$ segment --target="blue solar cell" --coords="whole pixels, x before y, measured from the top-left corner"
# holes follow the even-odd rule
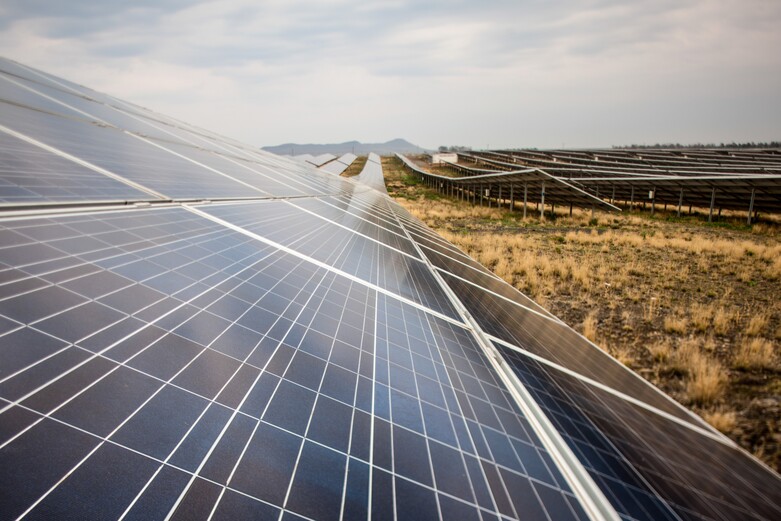
[[[5,515],[16,518],[24,513],[50,489],[56,485],[76,465],[100,443],[99,439],[55,421],[41,418],[21,436],[8,443],[0,453],[0,489],[6,492],[0,495],[0,508]]]
[[[153,475],[157,467],[157,463],[151,459],[115,445],[105,443],[81,465],[76,468],[64,481],[38,503],[26,517],[32,519],[61,519],[65,518],[80,519],[112,519],[119,518],[135,497]],[[119,468],[123,469],[121,473],[115,471]]]

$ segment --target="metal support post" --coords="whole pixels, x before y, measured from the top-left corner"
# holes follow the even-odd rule
[[[543,181],[542,184],[541,194],[540,213],[540,219],[544,218],[544,214],[545,194],[545,181]]]
[[[680,192],[679,196],[679,200],[677,210],[677,216],[680,217],[681,215],[681,210],[683,198],[683,189],[681,189]]]
[[[655,187],[653,187],[652,192],[651,211],[651,215],[654,215],[655,211],[655,200],[656,192]]]
[[[515,207],[514,206],[514,197],[513,186],[511,183],[510,188],[510,205],[509,207],[511,211],[514,211]]]
[[[527,215],[527,197],[528,187],[526,183],[524,185],[523,212],[523,218],[525,219]]]
[[[712,222],[713,208],[714,210],[716,191],[715,186],[712,190],[711,200],[710,204],[708,222],[710,223]]]
[[[751,225],[752,223],[752,215],[755,197],[755,189],[752,189],[751,193],[750,202],[748,213],[747,225]]]

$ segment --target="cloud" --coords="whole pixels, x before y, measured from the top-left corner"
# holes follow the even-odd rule
[[[781,84],[781,31],[781,5],[775,0],[634,0],[523,0],[481,2],[388,0],[379,2],[277,0],[258,2],[251,0],[210,1],[72,2],[59,4],[13,1],[0,7],[0,44],[8,57],[257,145],[299,141],[382,140],[400,135],[429,147],[454,143],[478,146],[580,146],[662,141],[768,140],[781,138],[781,108],[776,100]]]

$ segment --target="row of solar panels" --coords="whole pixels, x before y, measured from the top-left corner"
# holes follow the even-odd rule
[[[341,189],[338,181],[314,174],[311,169],[292,161],[241,145],[112,98],[100,97],[85,89],[58,83],[40,73],[26,73],[14,62],[2,61],[0,78],[0,152],[3,166],[0,172],[0,202],[4,205],[21,205],[45,202],[84,202],[275,197],[287,197],[337,193]],[[279,176],[278,170],[281,166],[296,175]]]
[[[671,167],[656,154],[643,152],[636,164],[618,161],[605,151],[577,151],[568,153],[589,157],[574,158],[561,152],[516,151],[506,152],[483,151],[459,154],[460,163],[444,162],[449,169],[466,178],[475,177],[479,179],[465,182],[475,184],[481,182],[487,186],[491,198],[500,198],[499,187],[518,183],[518,172],[532,171],[570,186],[592,198],[610,202],[623,201],[631,205],[643,203],[681,206],[711,207],[747,211],[764,211],[776,213],[781,211],[781,170],[774,155],[768,151],[767,160],[752,155],[742,159],[740,163],[717,166],[710,163],[691,160],[686,165]],[[582,197],[570,190],[571,196],[562,193],[553,203],[583,205]],[[696,157],[697,150],[686,153]]]
[[[475,152],[473,156],[490,158],[502,161],[543,168],[556,168],[579,167],[599,168],[617,173],[646,173],[656,175],[685,175],[701,173],[756,174],[781,172],[781,152],[777,149],[714,149],[692,148],[679,150],[649,149],[625,150],[604,149],[584,150],[529,150],[485,151]]]
[[[442,161],[447,167],[470,175],[454,177],[430,172],[402,154],[396,154],[405,166],[427,184],[453,197],[473,202],[482,205],[485,198],[487,205],[492,200],[497,200],[499,204],[513,204],[523,201],[524,207],[529,203],[552,204],[568,204],[585,208],[597,208],[608,211],[621,211],[618,207],[565,180],[552,176],[544,171],[532,168],[503,172],[489,172],[473,169],[467,166]]]
[[[372,154],[356,183],[283,159],[2,59],[2,80],[30,94],[24,104],[14,87],[3,90],[2,134],[14,139],[2,155],[4,207],[0,211],[0,510],[6,518],[190,519],[196,517],[310,519],[774,519],[779,517],[779,476],[413,218],[385,194],[380,159]],[[139,200],[151,204],[96,207],[96,202]],[[96,194],[90,190],[107,179],[116,183]],[[7,196],[27,187],[26,200]],[[153,128],[144,132],[129,127],[142,123]]]
[[[357,158],[356,154],[346,153],[341,156],[319,167],[320,170],[337,176],[342,174]]]

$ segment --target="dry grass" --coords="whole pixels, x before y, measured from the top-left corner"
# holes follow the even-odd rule
[[[663,339],[663,340],[650,344],[646,347],[648,351],[652,357],[656,362],[665,363],[670,359],[672,352],[672,348],[669,339]]]
[[[635,357],[632,349],[626,346],[613,346],[608,348],[608,353],[610,354],[620,362],[625,365],[630,367],[634,365]]]
[[[697,303],[692,306],[690,314],[691,318],[691,322],[694,330],[701,333],[706,331],[710,328],[714,313],[713,306],[711,305],[701,304]]]
[[[737,317],[735,312],[733,312],[721,307],[716,312],[713,319],[713,326],[716,333],[720,335],[726,335],[730,330]]]
[[[772,368],[775,364],[775,347],[772,342],[763,338],[744,338],[733,357],[733,367],[741,369],[767,369]]]
[[[708,411],[703,414],[703,418],[712,426],[723,433],[729,433],[734,429],[737,423],[735,411],[727,411],[718,409],[713,411]]]
[[[618,245],[640,247],[650,247],[661,250],[668,249],[676,249],[699,256],[703,254],[715,254],[716,256],[733,259],[741,259],[746,256],[755,256],[770,261],[781,271],[781,264],[777,260],[781,254],[781,248],[777,245],[768,245],[749,240],[736,241],[728,240],[717,240],[699,235],[668,236],[663,232],[657,232],[652,234],[619,232],[609,230],[602,233],[595,233],[591,231],[584,231],[570,232],[566,234],[567,240],[585,243],[609,243]]]
[[[761,334],[767,327],[769,323],[769,316],[765,313],[759,313],[753,316],[752,316],[750,320],[744,331],[746,335],[753,336],[757,336]]]
[[[647,322],[651,322],[655,320],[659,306],[658,303],[658,299],[655,297],[649,297],[647,304],[643,307],[642,314],[643,320]]]
[[[718,360],[703,351],[707,343],[698,337],[689,337],[680,341],[676,348],[669,353],[665,351],[666,347],[662,344],[656,345],[657,355],[664,354],[667,368],[674,373],[684,376],[685,394],[688,402],[700,406],[712,403],[719,399],[724,393],[728,379],[728,374]]]
[[[686,317],[678,316],[670,316],[672,315],[664,317],[664,330],[669,333],[683,334],[686,332],[688,324],[688,320]]]
[[[777,280],[781,278],[781,253],[775,260],[774,260],[765,268],[764,275],[767,279],[773,280]]]
[[[582,327],[582,332],[585,337],[593,342],[596,342],[597,332],[597,323],[596,312],[592,311],[586,317],[583,322]]]
[[[702,406],[714,402],[723,395],[728,381],[728,377],[722,365],[718,361],[706,356],[702,355],[692,360],[689,370],[689,376],[686,383],[686,393],[688,398],[691,403]]]

